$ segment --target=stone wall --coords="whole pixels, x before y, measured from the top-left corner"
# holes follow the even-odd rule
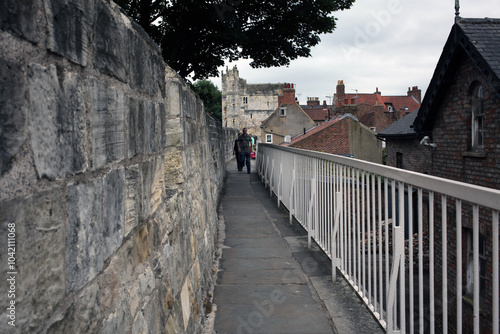
[[[163,62],[158,48],[140,28],[121,13],[115,4],[103,0],[10,0],[0,2],[0,259],[1,266],[0,303],[0,333],[200,333],[211,280],[211,268],[217,234],[217,207],[222,188],[226,162],[231,158],[234,133],[205,114],[202,103],[181,79]]]

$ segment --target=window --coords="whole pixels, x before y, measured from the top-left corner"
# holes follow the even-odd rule
[[[243,104],[248,104],[248,97],[243,97],[242,100],[243,100]]]
[[[286,107],[281,107],[280,110],[280,116],[282,117],[286,117]]]
[[[472,149],[475,151],[482,151],[484,148],[484,104],[483,87],[479,83],[474,89],[472,95]]]
[[[403,153],[399,152],[397,152],[396,155],[396,167],[399,168],[403,168]]]
[[[272,143],[272,135],[270,134],[266,134],[266,143]]]

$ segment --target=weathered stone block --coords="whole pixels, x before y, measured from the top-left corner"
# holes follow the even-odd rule
[[[39,176],[46,176],[50,178],[59,178],[69,173],[74,174],[82,171],[86,168],[85,145],[86,132],[85,127],[85,109],[83,87],[81,78],[73,73],[69,73],[64,76],[64,81],[60,87],[56,66],[43,67],[34,63],[30,68],[29,98],[30,106],[29,124],[30,124],[32,146],[35,158],[35,162]]]
[[[182,88],[182,84],[176,79],[170,79],[167,83],[167,97],[169,106],[167,115],[170,117],[181,117],[183,108]]]
[[[164,167],[164,178],[165,184],[180,184],[184,182],[184,167],[182,153],[180,150],[173,150],[168,152],[165,160]]]
[[[150,154],[158,152],[162,147],[163,137],[167,138],[164,132],[164,122],[161,118],[164,113],[164,109],[160,109],[157,104],[150,101],[138,101],[134,99],[130,99],[130,106],[128,116],[128,127],[129,157],[133,157],[142,154]]]
[[[180,146],[184,144],[184,123],[178,118],[176,119],[168,119],[166,122],[166,131],[165,129],[166,137],[166,147],[175,147]]]
[[[99,320],[101,316],[101,310],[99,296],[100,293],[98,284],[94,283],[78,294],[78,297],[63,314],[57,315],[57,319],[49,328],[47,332],[55,334],[79,333],[92,333],[99,332]]]
[[[95,45],[94,54],[94,66],[104,73],[115,77],[123,82],[127,82],[128,71],[127,62],[127,51],[129,47],[127,37],[126,27],[114,16],[109,7],[102,2],[98,2],[97,7],[97,17],[94,41]]]
[[[139,34],[137,30],[128,30],[128,39],[131,43],[130,52],[130,83],[133,88],[153,96],[159,95],[164,97],[165,85],[165,80],[164,76],[165,70],[165,66],[160,54],[155,50]]]
[[[27,0],[23,1],[15,0],[5,0],[0,2],[0,29],[8,31],[17,36],[28,40],[35,43],[39,41],[38,32],[37,14],[39,6],[39,2],[35,0]]]
[[[125,169],[125,228],[124,235],[125,237],[138,225],[141,208],[141,188],[142,184],[141,180],[141,176],[138,165],[134,165],[129,167]]]
[[[7,299],[9,284],[0,284],[0,292],[3,297],[0,300],[0,314],[2,319],[7,319],[7,303],[11,300],[16,300],[16,328],[21,332],[29,332],[41,325],[48,319],[65,295],[65,270],[64,266],[65,240],[61,194],[60,189],[37,195],[25,200],[16,200],[0,203],[0,246],[3,250],[0,254],[0,261],[5,264],[5,275],[7,271],[16,272],[16,290],[14,299]],[[15,268],[7,270],[8,244],[8,232],[15,234]],[[10,332],[13,328],[5,321],[0,321],[0,332],[5,333]],[[11,231],[7,231],[10,226]]]
[[[144,127],[144,114],[142,111],[142,104],[137,100],[133,98],[129,98],[129,104],[127,120],[128,140],[128,157],[131,158],[143,153],[144,141],[144,134],[142,130]]]
[[[121,300],[118,304],[114,311],[108,317],[104,319],[103,323],[102,334],[130,333],[131,319],[129,311],[129,306],[125,300]]]
[[[27,136],[27,107],[28,87],[24,72],[19,64],[13,62],[5,59],[0,59],[0,176],[6,171],[11,160],[19,150],[21,146],[25,141]],[[2,11],[2,5],[0,5],[0,14]]]
[[[48,0],[45,5],[49,36],[48,44],[48,48],[52,51],[74,62],[83,66],[87,66],[88,60],[91,31],[93,18],[95,14],[94,1],[62,0]]]
[[[68,209],[68,224],[67,229],[66,252],[67,292],[77,290],[84,286],[87,282],[95,277],[102,269],[105,258],[102,251],[103,245],[102,202],[102,181],[98,179],[87,183],[74,185],[69,187],[67,195]]]
[[[112,171],[104,177],[103,206],[103,233],[104,243],[102,252],[104,260],[105,260],[115,251],[120,247],[124,236],[125,222],[125,213],[124,209],[125,205],[125,170],[121,167],[120,169]]]
[[[108,86],[103,82],[91,79],[89,82],[89,87],[91,98],[90,118],[91,122],[93,151],[93,163],[95,168],[101,167],[108,163],[122,160],[124,157],[125,144],[124,131],[125,109],[126,107],[124,93]]]
[[[163,176],[163,159],[159,158],[155,158],[147,161],[142,165],[142,205],[141,220],[145,220],[156,211],[161,202],[164,185]]]

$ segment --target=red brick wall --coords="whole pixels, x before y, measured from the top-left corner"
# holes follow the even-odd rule
[[[347,118],[330,126],[323,130],[304,139],[290,146],[292,147],[317,151],[327,153],[343,155],[350,154],[349,145],[349,123]]]

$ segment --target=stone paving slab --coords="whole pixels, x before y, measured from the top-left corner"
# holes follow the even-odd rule
[[[311,291],[307,285],[289,284],[280,286],[272,285],[252,285],[248,286],[228,285],[220,285],[215,287],[215,293],[214,302],[217,304],[222,304],[253,305],[256,303],[262,304],[261,303],[272,298],[277,299],[275,298],[283,299],[286,303],[297,304],[303,303],[304,298],[312,298]]]
[[[292,254],[288,248],[284,247],[278,247],[274,248],[224,248],[222,255],[222,259],[233,258],[241,259],[242,258],[252,258],[258,260],[258,259],[275,258],[286,258],[293,259]]]
[[[278,285],[289,284],[307,284],[307,278],[301,269],[263,269],[257,270],[253,269],[251,270],[233,270],[221,271],[217,280],[217,284],[222,285],[267,285],[274,284]]]
[[[226,270],[250,270],[273,269],[273,270],[280,269],[296,269],[297,265],[292,258],[285,259],[279,258],[263,259],[259,259],[259,261],[255,261],[255,258],[230,258],[225,259],[221,260],[220,265],[221,269]]]
[[[252,248],[257,247],[257,248],[274,246],[275,247],[287,247],[287,245],[282,238],[274,236],[266,238],[257,237],[249,236],[241,236],[243,237],[228,238],[226,237],[224,244],[229,247],[246,248]]]
[[[334,332],[325,315],[324,311],[318,303],[306,304],[290,304],[276,296],[275,299],[270,299],[258,305],[243,305],[223,304],[218,307],[215,323],[217,333],[224,334],[250,333],[263,334],[328,334]]]

